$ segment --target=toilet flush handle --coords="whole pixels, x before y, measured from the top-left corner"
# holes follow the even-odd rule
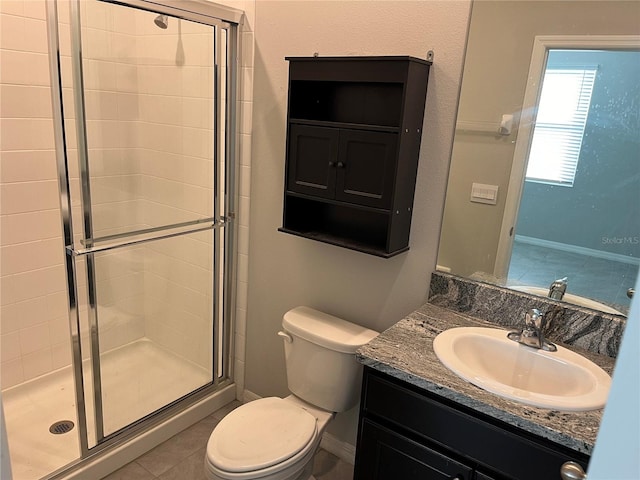
[[[283,331],[280,331],[276,334],[279,336],[283,337],[286,342],[291,343],[293,342],[293,340],[292,336],[288,333]]]

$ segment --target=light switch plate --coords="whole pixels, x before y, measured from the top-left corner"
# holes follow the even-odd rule
[[[471,202],[487,204],[496,205],[497,203],[498,185],[491,185],[476,183],[472,183],[471,196],[470,200]]]

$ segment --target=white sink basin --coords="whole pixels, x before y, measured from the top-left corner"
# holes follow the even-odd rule
[[[548,352],[525,346],[507,338],[507,330],[476,327],[462,327],[445,330],[434,339],[433,348],[440,361],[455,374],[474,385],[506,398],[537,407],[563,411],[582,411],[598,409],[605,405],[610,386],[611,380],[606,372],[589,360],[560,346],[556,352]]]
[[[589,308],[612,314],[623,315],[623,313],[609,306],[591,299],[568,293],[565,293],[562,299],[562,301]],[[509,286],[509,288],[515,290],[535,295],[547,297],[549,292],[548,288],[529,286]]]

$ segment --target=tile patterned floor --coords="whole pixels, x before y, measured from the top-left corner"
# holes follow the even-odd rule
[[[204,474],[204,459],[206,443],[214,427],[225,415],[238,406],[240,402],[233,402],[185,430],[176,435],[132,462],[106,477],[102,480],[206,480]],[[353,466],[341,460],[324,450],[319,450],[314,460],[314,475],[317,480],[351,480],[353,476]]]

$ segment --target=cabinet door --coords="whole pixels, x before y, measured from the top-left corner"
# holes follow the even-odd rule
[[[333,199],[335,195],[335,182],[336,170],[335,166],[338,153],[338,145],[339,133],[338,129],[292,124],[289,133],[288,189],[291,191],[320,197]]]
[[[386,209],[390,208],[395,177],[395,170],[397,151],[397,134],[393,133],[341,129],[340,133],[335,196],[337,200],[368,206]]]
[[[468,480],[472,479],[472,469],[384,427],[368,419],[363,419],[358,442],[358,454],[356,461],[354,476],[354,480]]]
[[[496,480],[496,477],[489,476],[483,473],[477,472],[475,474],[475,480]]]

